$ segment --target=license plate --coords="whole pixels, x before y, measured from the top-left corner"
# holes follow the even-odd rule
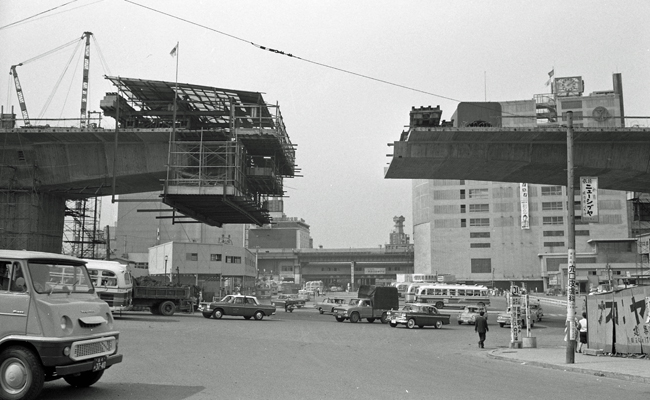
[[[93,362],[93,366],[92,371],[97,371],[104,370],[106,367],[107,358],[106,356],[102,356],[102,357],[95,358]]]

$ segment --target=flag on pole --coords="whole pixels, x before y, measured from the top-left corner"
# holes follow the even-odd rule
[[[178,47],[178,42],[170,52],[170,56],[175,57],[177,53]]]
[[[549,86],[551,82],[554,75],[554,67],[548,74],[549,78],[546,83],[546,86]]]

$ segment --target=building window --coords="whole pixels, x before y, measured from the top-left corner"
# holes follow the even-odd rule
[[[189,261],[198,261],[198,253],[186,253],[186,260]]]
[[[471,273],[490,273],[492,272],[491,265],[491,259],[487,258],[483,258],[479,259],[471,259]]]
[[[211,254],[210,257],[210,261],[222,261],[222,254]]]
[[[562,195],[562,186],[558,185],[556,186],[545,186],[541,187],[541,195],[544,196]]]
[[[465,180],[460,180],[459,183],[459,185],[465,185]]]
[[[563,217],[561,216],[556,216],[552,217],[543,217],[543,225],[563,225]]]
[[[588,274],[591,275],[597,275],[597,271],[593,270],[595,271],[588,271]]]
[[[465,191],[466,190],[462,189],[460,191],[460,199],[465,199]]]
[[[562,247],[564,246],[564,242],[544,242],[544,247]]]
[[[226,256],[225,261],[226,263],[241,264],[241,257],[237,256]]]
[[[462,204],[461,206],[460,204],[460,212],[462,213],[466,213],[466,205]]]
[[[563,210],[563,203],[561,202],[543,202],[542,205],[542,211],[552,211]]]
[[[469,207],[469,212],[489,212],[489,204],[470,204]]]
[[[489,243],[470,243],[470,248],[490,248],[491,246],[491,244]]]
[[[488,189],[469,189],[469,198],[472,199],[484,199],[488,198]]]
[[[466,227],[466,219],[461,219],[461,227]]]
[[[470,219],[470,227],[485,227],[490,226],[489,218],[474,218]]]
[[[543,234],[543,236],[564,236],[564,231],[544,231]]]
[[[470,232],[470,238],[490,238],[490,232]]]
[[[589,236],[589,230],[576,230],[575,232],[575,236]]]

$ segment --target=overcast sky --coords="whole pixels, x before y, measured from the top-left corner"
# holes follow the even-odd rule
[[[395,215],[406,217],[406,232],[412,234],[411,182],[407,180],[384,180],[383,175],[393,149],[386,145],[398,140],[413,107],[441,105],[444,119],[450,119],[459,101],[501,101],[531,99],[534,94],[550,92],[545,83],[552,68],[556,77],[582,75],[586,92],[612,89],[612,73],[622,73],[626,115],[650,116],[650,32],[647,28],[650,5],[646,0],[608,1],[375,1],[268,1],[52,0],[44,1],[0,0],[0,69],[8,76],[0,101],[20,113],[9,71],[11,65],[29,60],[76,39],[86,31],[92,31],[89,110],[96,112],[105,93],[116,89],[102,77],[107,74],[133,78],[174,81],[176,61],[169,53],[179,41],[179,82],[261,92],[268,103],[279,103],[291,141],[297,145],[297,163],[303,177],[286,180],[285,214],[302,218],[310,225],[314,244],[328,248],[373,247],[387,243]],[[74,45],[18,68],[30,117],[78,118],[81,93],[81,53],[80,49],[63,75],[74,50]],[[291,57],[259,49],[250,42],[297,56]],[[50,96],[60,77],[64,76],[55,95]],[[648,126],[648,119],[630,122]],[[13,25],[9,25],[40,13],[44,14]],[[113,127],[110,117],[102,125]]]

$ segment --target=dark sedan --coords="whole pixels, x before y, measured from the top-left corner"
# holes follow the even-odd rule
[[[211,318],[220,319],[224,316],[242,316],[246,319],[254,318],[256,320],[261,320],[266,316],[270,316],[276,313],[276,307],[273,305],[264,305],[259,303],[256,297],[241,295],[229,295],[217,302],[213,302],[205,306],[202,311],[202,315],[206,318]]]
[[[407,328],[412,329],[416,327],[422,328],[426,326],[433,326],[438,329],[450,323],[450,315],[446,314],[440,314],[435,306],[428,304],[413,303],[415,304],[405,305],[401,310],[391,312],[390,319],[390,327],[396,327],[400,324],[404,324]]]

